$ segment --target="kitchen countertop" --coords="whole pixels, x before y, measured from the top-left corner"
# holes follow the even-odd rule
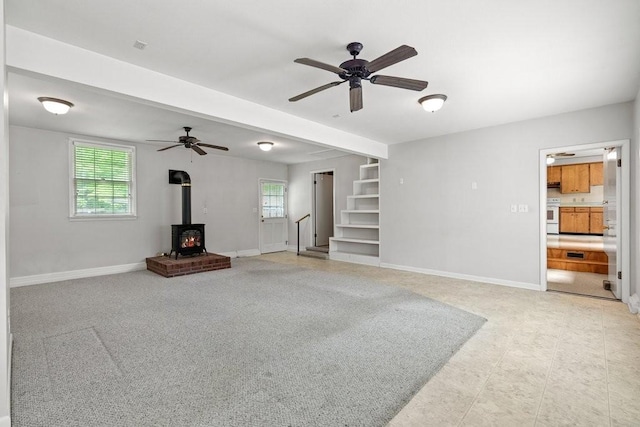
[[[561,202],[560,207],[602,207],[604,203],[600,202],[570,202],[568,203],[562,203]]]

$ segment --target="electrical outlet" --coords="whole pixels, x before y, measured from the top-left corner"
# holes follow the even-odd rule
[[[203,213],[206,214],[208,213],[208,211],[207,207],[204,207],[203,209]]]
[[[512,214],[513,213],[517,213],[518,211],[518,206],[514,204],[512,204],[510,208]]]
[[[518,210],[520,213],[524,213],[528,212],[528,205],[524,204],[520,204],[519,206],[518,204]]]

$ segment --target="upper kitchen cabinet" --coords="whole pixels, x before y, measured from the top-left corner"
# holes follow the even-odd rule
[[[585,163],[586,164],[581,164],[565,165],[561,166],[561,193],[590,193],[590,169],[589,164]]]
[[[589,163],[590,173],[590,185],[594,186],[595,185],[603,185],[603,163]]]
[[[547,166],[547,187],[560,187],[561,179],[561,166]]]

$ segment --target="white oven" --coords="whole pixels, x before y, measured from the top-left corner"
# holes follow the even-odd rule
[[[547,198],[547,234],[559,234],[559,212],[560,198]]]

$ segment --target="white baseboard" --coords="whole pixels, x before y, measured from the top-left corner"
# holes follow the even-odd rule
[[[10,278],[10,288],[16,287],[40,284],[74,279],[114,274],[123,273],[146,269],[146,261],[140,263],[136,263],[103,267],[50,273],[35,275]]]
[[[249,257],[262,255],[259,249],[249,249],[247,250],[232,251],[226,252],[215,252],[221,255],[226,256],[232,258]]]
[[[243,250],[237,251],[237,256],[240,257],[246,257],[257,256],[261,255],[261,253],[259,249],[251,249],[247,250]]]
[[[10,416],[3,416],[5,417],[0,417],[0,427],[11,427],[11,423]]]
[[[329,251],[329,257],[331,260],[365,265],[376,266],[376,267],[381,266],[380,261],[378,256],[367,255],[348,253],[336,251]]]
[[[530,290],[540,291],[540,285],[530,283],[513,281],[469,275],[419,268],[385,263],[381,263],[379,267],[398,270],[407,271],[444,277],[498,285],[518,288]]]

